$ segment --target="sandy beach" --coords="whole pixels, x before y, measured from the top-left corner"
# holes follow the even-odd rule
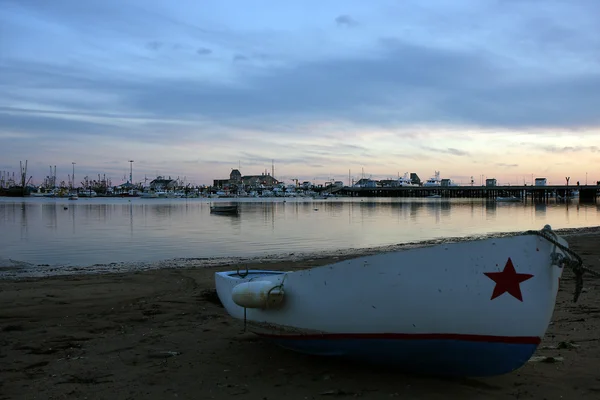
[[[597,369],[600,358],[600,280],[589,275],[584,277],[584,290],[578,303],[573,303],[574,281],[572,272],[565,272],[551,325],[536,355],[553,357],[554,362],[530,362],[522,368],[509,374],[485,379],[443,379],[407,375],[393,370],[336,360],[304,356],[271,345],[244,331],[241,323],[229,317],[214,295],[214,271],[234,269],[230,266],[205,266],[198,260],[197,265],[114,274],[74,275],[0,281],[0,399],[231,399],[317,399],[362,397],[370,399],[408,398],[413,399],[493,399],[524,398],[547,399],[600,399],[600,374]],[[600,233],[586,233],[566,237],[571,247],[583,257],[586,266],[600,270]],[[332,259],[314,259],[308,262],[300,260],[261,264],[259,268],[292,269],[327,263]]]

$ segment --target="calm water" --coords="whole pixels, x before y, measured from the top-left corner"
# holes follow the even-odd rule
[[[210,203],[228,202],[228,199],[133,199],[99,198],[70,201],[63,199],[29,198],[24,199],[0,198],[0,257],[38,264],[89,265],[101,263],[140,261],[155,261],[176,258],[239,257],[311,252],[339,249],[362,248],[440,238],[541,228],[548,222],[554,229],[599,226],[600,210],[596,204],[579,204],[577,200],[566,203],[535,204],[486,202],[480,199],[342,199],[317,200],[309,199],[240,199],[240,216],[216,215],[210,213]]]

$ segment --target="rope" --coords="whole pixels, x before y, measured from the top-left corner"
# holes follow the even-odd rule
[[[246,272],[241,274],[239,266],[237,268],[237,272],[236,270],[237,275],[241,277],[241,278],[245,278],[249,273],[248,265],[246,263],[245,269],[246,267]]]
[[[576,284],[573,302],[577,302],[583,288],[583,276],[586,272],[596,277],[600,277],[600,272],[591,269],[583,265],[583,259],[575,252],[559,242],[556,234],[551,229],[549,225],[546,225],[541,231],[530,230],[523,233],[525,234],[536,235],[545,239],[554,245],[554,249],[552,255],[552,262],[562,268],[566,267],[571,269],[575,275]],[[560,249],[566,256],[557,253],[556,248]]]
[[[266,305],[266,309],[268,309],[269,305],[269,299],[271,295],[271,292],[277,289],[278,289],[282,292],[285,290],[283,290],[285,279],[287,278],[287,274],[284,274],[283,278],[280,284],[271,288],[267,293]]]

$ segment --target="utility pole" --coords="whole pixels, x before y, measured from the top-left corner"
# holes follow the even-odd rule
[[[133,188],[132,172],[132,167],[134,160],[129,160],[130,166],[130,183],[132,186]]]
[[[75,186],[74,169],[74,167],[76,163],[74,162],[72,162],[72,177],[71,177],[72,179],[71,190],[73,190]]]
[[[274,159],[272,159],[272,172],[271,174],[273,179],[275,179],[274,168]]]

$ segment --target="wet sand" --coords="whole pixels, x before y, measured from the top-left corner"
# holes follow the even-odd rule
[[[229,317],[214,296],[214,271],[236,269],[230,265],[205,267],[198,261],[181,268],[170,268],[113,274],[59,276],[0,281],[0,399],[168,399],[317,399],[362,397],[370,399],[408,398],[413,399],[505,399],[512,398],[559,399],[600,399],[600,280],[586,274],[582,294],[578,303],[573,303],[574,279],[569,270],[564,273],[552,324],[535,356],[554,357],[555,362],[530,362],[519,370],[498,377],[470,379],[442,379],[408,375],[392,370],[337,360],[306,356],[281,349],[243,332],[243,324]],[[567,236],[570,246],[582,256],[587,266],[600,270],[600,233]],[[291,269],[337,261],[325,258],[304,262],[300,260],[263,263],[258,268]]]

